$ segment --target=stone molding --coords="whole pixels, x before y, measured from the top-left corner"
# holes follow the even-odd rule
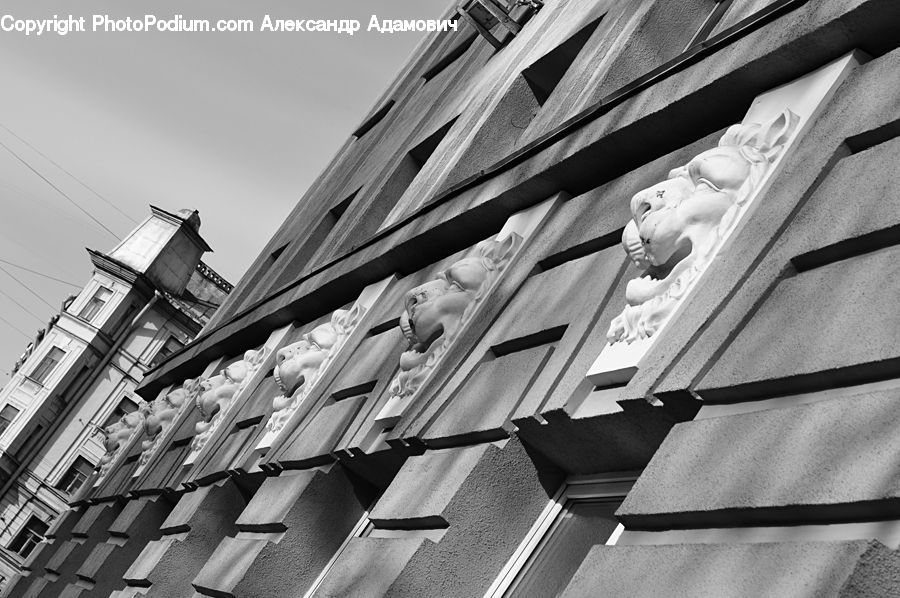
[[[138,410],[127,414],[101,431],[104,436],[103,445],[107,452],[100,459],[97,468],[98,474],[94,484],[95,487],[100,484],[118,461],[126,446],[130,445],[135,436],[140,433],[147,413],[146,404]]]
[[[314,387],[317,381],[338,353],[359,323],[366,311],[365,307],[357,303],[350,310],[336,310],[332,315],[329,322],[319,325],[310,332],[303,335],[301,339],[278,350],[276,354],[277,365],[274,372],[274,377],[283,393],[273,400],[273,413],[265,425],[268,433],[277,433],[281,431]]]
[[[796,129],[800,118],[788,108],[767,123],[735,124],[729,128],[716,147],[699,154],[687,164],[671,170],[667,179],[635,194],[631,200],[632,218],[623,229],[622,244],[631,261],[644,270],[642,275],[628,282],[626,289],[626,307],[611,323],[607,336],[609,343],[630,343],[650,337],[660,329],[712,261],[746,210],[750,199]]]
[[[165,432],[172,426],[178,415],[190,407],[196,400],[201,389],[200,378],[187,380],[180,386],[162,395],[150,403],[149,412],[143,423],[145,438],[140,446],[142,450],[138,460],[138,469],[142,470],[152,458],[166,436]]]
[[[194,426],[197,433],[191,444],[191,455],[199,454],[217,429],[236,396],[240,394],[252,379],[254,375],[272,351],[269,347],[264,346],[258,350],[249,350],[245,352],[243,358],[228,366],[214,376],[201,379],[199,392],[195,399],[195,405],[203,418]]]
[[[515,232],[510,232],[501,239],[492,239],[479,243],[469,255],[441,271],[431,280],[408,291],[404,297],[405,309],[400,319],[400,327],[409,344],[407,350],[400,356],[399,371],[390,384],[388,403],[376,419],[381,420],[397,419],[397,406],[408,404],[437,366],[462,329],[471,321],[477,309],[523,243],[523,237]]]

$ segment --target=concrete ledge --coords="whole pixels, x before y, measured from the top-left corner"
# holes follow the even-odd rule
[[[616,514],[629,529],[660,529],[690,527],[730,527],[747,524],[832,522],[900,517],[900,471],[884,466],[900,459],[900,393],[897,389],[785,408],[700,420],[675,426]]]
[[[234,588],[241,582],[268,541],[264,539],[251,540],[225,537],[192,582],[193,587],[202,595],[217,597],[232,597]]]
[[[490,449],[490,445],[482,445],[474,447],[433,451],[408,459],[394,480],[371,511],[370,519],[376,522],[384,521],[413,520],[425,519],[442,515],[450,502],[463,483],[485,454]]]
[[[852,542],[725,545],[611,546],[595,546],[585,559],[562,595],[563,598],[593,598],[597,596],[639,596],[643,598],[666,598],[707,596],[719,598],[744,598],[802,596],[821,598],[895,595],[900,567],[900,557],[879,543],[861,540]]]
[[[354,538],[340,556],[331,571],[313,595],[313,598],[328,598],[340,596],[342,598],[367,598],[386,595],[388,590],[413,555],[426,540],[422,538],[400,539]]]
[[[517,428],[517,436],[529,444],[569,474],[585,474],[641,468],[647,464],[672,427],[677,423],[692,418],[699,408],[700,403],[691,399],[677,404],[674,400],[663,406],[654,406],[644,399],[614,402],[618,412],[576,419],[561,410],[542,413],[545,424],[533,417],[513,421]],[[596,450],[598,439],[602,439],[603,451]]]
[[[240,531],[268,532],[283,531],[285,519],[297,500],[304,492],[316,475],[317,471],[304,471],[302,472],[286,472],[279,476],[267,478],[253,497],[235,523]]]
[[[896,297],[900,292],[900,248],[893,247],[840,261],[782,280],[697,386],[697,392],[707,401],[734,401],[813,390],[894,377],[900,364],[900,346],[896,341],[896,331],[900,326],[900,312],[896,308]]]

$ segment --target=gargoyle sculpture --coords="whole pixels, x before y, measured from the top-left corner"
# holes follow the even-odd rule
[[[491,240],[480,243],[471,255],[454,263],[447,269],[438,273],[435,279],[411,289],[405,296],[405,310],[400,319],[400,328],[410,345],[400,358],[400,371],[391,383],[390,397],[403,399],[413,396],[434,366],[472,316],[474,312],[522,242],[522,238],[513,232],[501,241]]]
[[[203,448],[217,427],[221,418],[222,413],[226,411],[235,397],[249,382],[254,374],[265,360],[270,351],[267,347],[256,350],[246,351],[242,359],[235,362],[225,368],[218,374],[205,379],[201,379],[195,401],[202,418],[195,426],[197,433],[192,442],[192,452],[198,452]]]
[[[97,468],[100,480],[104,477],[112,466],[120,452],[139,429],[147,414],[147,409],[145,404],[141,409],[124,415],[118,421],[114,422],[101,431],[104,437],[103,444],[106,451],[99,461]]]
[[[355,305],[349,310],[338,310],[333,313],[329,322],[320,325],[302,336],[301,340],[286,346],[276,352],[276,365],[274,376],[282,394],[273,400],[273,413],[266,424],[268,429],[273,432],[281,430],[309,393],[321,375],[353,331],[365,312],[365,308]]]
[[[697,155],[686,165],[671,171],[667,179],[635,194],[631,201],[632,218],[624,229],[622,243],[631,260],[644,270],[643,276],[630,281],[626,288],[626,308],[612,322],[607,335],[609,343],[629,343],[650,337],[659,330],[683,297],[716,255],[733,226],[737,223],[753,194],[795,130],[800,117],[787,110],[767,124],[738,124],[729,128],[716,147]]]
[[[199,379],[189,379],[182,384],[165,395],[156,399],[150,404],[148,413],[143,423],[145,438],[142,442],[142,450],[139,460],[139,467],[146,465],[155,452],[164,435],[163,432],[170,426],[181,410],[195,400],[200,388]]]

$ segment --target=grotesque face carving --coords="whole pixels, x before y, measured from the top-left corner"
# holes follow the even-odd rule
[[[473,311],[521,242],[521,237],[513,233],[501,241],[492,240],[479,244],[474,255],[461,259],[436,275],[435,279],[418,286],[407,292],[404,299],[405,311],[400,319],[400,327],[409,342],[409,348],[400,357],[400,373],[390,388],[393,396],[407,396],[413,393],[424,376],[424,368],[430,368],[471,317]]]
[[[735,125],[728,130],[717,147],[697,155],[686,165],[671,171],[667,179],[637,193],[631,200],[632,219],[624,228],[622,244],[633,262],[644,270],[644,275],[629,282],[626,291],[627,308],[612,323],[608,336],[609,342],[629,342],[650,336],[661,326],[679,300],[711,260],[743,209],[796,127],[799,117],[788,111],[768,125]]]
[[[285,346],[276,353],[276,367],[274,373],[274,377],[285,397],[290,397],[305,384],[312,383],[321,366],[341,337],[330,321],[317,327],[310,332],[303,335],[300,341]]]
[[[154,438],[163,428],[171,422],[178,410],[184,403],[186,399],[186,392],[184,388],[179,387],[151,403],[149,412],[144,422],[145,432],[150,439]]]
[[[144,465],[150,459],[163,431],[170,426],[182,409],[199,390],[199,384],[197,380],[186,380],[182,385],[150,403],[147,415],[143,423],[146,438],[142,443],[142,453],[139,461],[140,465]]]
[[[216,375],[201,381],[200,386],[200,393],[197,404],[205,421],[209,422],[218,412],[222,407],[232,399],[241,385],[245,380],[249,371],[248,363],[244,360],[240,360],[224,368]]]
[[[263,348],[257,351],[252,350],[245,352],[244,358],[231,364],[215,375],[200,381],[196,405],[203,419],[195,425],[198,433],[202,434],[212,430],[214,420],[221,410],[227,406],[260,365],[268,353],[268,349]]]
[[[140,410],[121,416],[120,420],[112,424],[104,430],[104,445],[107,451],[111,451],[116,450],[121,443],[129,438],[135,429],[143,421],[144,413]]]
[[[102,431],[104,437],[103,444],[106,451],[105,455],[100,459],[98,466],[101,476],[105,475],[118,453],[124,446],[131,437],[134,432],[142,423],[146,414],[146,407],[136,411],[125,415]]]
[[[329,321],[316,327],[310,332],[303,335],[300,340],[284,347],[276,353],[276,367],[273,375],[283,394],[273,399],[273,413],[266,425],[269,432],[277,432],[281,430],[309,393],[335,356],[356,327],[366,310],[356,303],[350,310],[335,310]]]

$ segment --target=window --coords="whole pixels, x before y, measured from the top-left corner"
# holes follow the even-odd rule
[[[173,336],[170,336],[153,358],[150,363],[150,367],[154,367],[161,363],[171,355],[185,346],[183,342]]]
[[[685,48],[686,51],[708,39],[728,10],[734,0],[717,0],[711,11],[706,18],[697,32]]]
[[[33,550],[35,546],[43,540],[43,536],[49,528],[48,524],[42,521],[33,515],[13,539],[9,545],[9,549],[17,553],[24,558],[27,558]]]
[[[435,77],[462,56],[471,46],[478,37],[478,33],[472,33],[454,46],[442,57],[429,66],[423,74],[422,77],[426,82]]]
[[[330,572],[334,567],[340,557],[345,551],[351,541],[355,538],[364,536],[371,527],[368,517],[370,510],[366,510],[349,535],[340,546],[304,595],[303,598],[312,598]]]
[[[633,484],[638,474],[628,473],[620,475],[586,478],[582,476],[570,478],[553,498],[489,590],[486,595],[492,598],[554,598],[562,594],[574,574],[591,548],[599,544],[614,544],[623,529],[613,515]]]
[[[582,28],[561,44],[549,52],[522,71],[522,76],[526,81],[538,104],[542,106],[562,79],[596,29],[602,18],[601,16]]]
[[[273,265],[278,259],[287,247],[289,243],[285,243],[272,252],[269,257],[267,261],[267,266]]]
[[[33,381],[43,384],[47,378],[60,362],[65,354],[65,351],[57,347],[52,347],[29,376]]]
[[[125,397],[116,407],[107,419],[101,428],[105,428],[118,421],[124,416],[137,410],[138,406],[135,402]]]
[[[12,422],[19,413],[20,410],[10,405],[5,405],[0,412],[0,436],[10,426]]]
[[[86,459],[78,455],[69,468],[57,484],[56,488],[67,494],[74,494],[84,483],[90,476],[95,466]]]
[[[353,137],[360,138],[377,125],[389,112],[395,103],[393,99],[389,100],[370,117],[363,122],[352,134]]]
[[[465,20],[493,45],[497,49],[501,49],[505,41],[496,38],[490,31],[499,23],[512,37],[519,32],[527,20],[538,10],[543,7],[543,0],[472,0],[459,7],[459,16]]]
[[[84,306],[78,315],[78,317],[88,321],[91,321],[100,311],[110,298],[112,295],[112,291],[110,289],[100,286],[94,294]]]
[[[315,228],[308,233],[297,250],[283,266],[280,273],[271,286],[269,290],[276,290],[295,280],[303,273],[306,266],[324,243],[354,200],[362,188],[358,188],[327,211],[321,218]]]

